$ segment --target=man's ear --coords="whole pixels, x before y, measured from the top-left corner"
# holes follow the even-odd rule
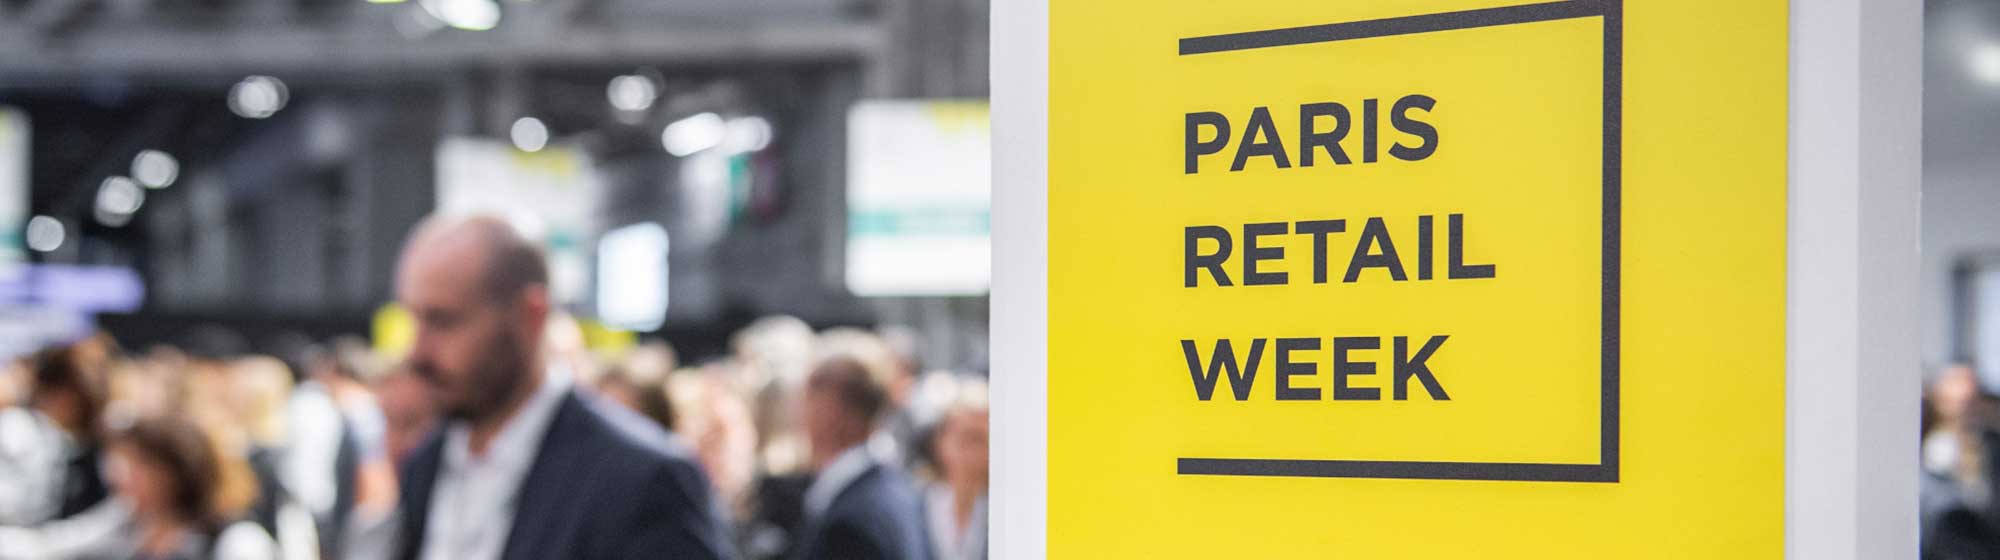
[[[530,285],[522,289],[520,297],[518,312],[523,328],[528,329],[533,338],[529,339],[538,341],[542,339],[547,323],[551,307],[549,291],[545,285]]]

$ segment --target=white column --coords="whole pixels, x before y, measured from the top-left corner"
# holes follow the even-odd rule
[[[1791,7],[1791,118],[1790,139],[1786,542],[1788,558],[1822,560],[1915,558],[1917,550],[1916,503],[1919,364],[1917,296],[1922,77],[1922,2],[1918,0],[1794,0]]]
[[[992,52],[993,232],[991,397],[993,406],[989,556],[998,559],[1046,557],[1047,501],[1047,244],[1048,0],[1000,0],[992,3]]]

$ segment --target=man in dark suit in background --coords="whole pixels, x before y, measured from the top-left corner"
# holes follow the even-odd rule
[[[822,361],[808,377],[803,403],[803,414],[815,477],[805,496],[806,527],[795,552],[801,560],[923,559],[927,554],[914,486],[897,467],[871,455],[866,444],[889,405],[887,384],[890,373],[852,356],[836,356]]]
[[[406,366],[427,384],[446,421],[403,465],[397,558],[416,560],[582,558],[719,558],[729,553],[705,477],[659,428],[621,418],[570,388],[569,373],[545,361],[539,346],[550,309],[547,264],[537,249],[505,223],[489,217],[427,222],[407,242],[396,278],[397,299],[415,319],[416,335]]]

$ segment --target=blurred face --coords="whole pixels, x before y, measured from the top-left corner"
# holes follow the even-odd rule
[[[747,406],[741,399],[727,393],[727,389],[716,389],[703,400],[706,414],[694,414],[690,416],[704,417],[703,421],[695,423],[701,427],[695,438],[697,455],[710,474],[713,482],[732,502],[754,481],[756,465],[755,460],[756,431]]]
[[[1939,415],[1948,422],[1955,423],[1964,419],[1978,395],[1978,383],[1976,375],[1970,367],[1956,366],[1946,371],[1934,382],[1933,393]]]
[[[144,453],[128,445],[118,445],[111,448],[106,465],[107,477],[121,496],[128,501],[139,515],[147,517],[169,516],[173,512],[174,486],[170,473],[163,465]]]
[[[823,469],[845,450],[864,441],[868,435],[865,423],[846,410],[832,390],[808,386],[802,397],[803,421],[814,469]]]
[[[439,411],[452,418],[477,422],[495,418],[526,393],[546,309],[546,291],[536,286],[511,294],[491,294],[483,278],[487,262],[477,241],[464,234],[444,233],[415,241],[406,252],[397,279],[398,302],[415,318],[416,336],[406,364],[412,373],[427,383]]]
[[[400,369],[380,379],[374,388],[377,401],[382,410],[387,427],[386,444],[394,461],[400,463],[410,450],[418,445],[433,426],[435,413],[427,385],[405,369]]]
[[[24,362],[20,360],[14,360],[0,366],[0,407],[7,407],[15,405],[24,398],[22,388],[29,373]]]
[[[941,426],[937,436],[936,446],[941,469],[947,482],[956,487],[984,490],[988,482],[988,462],[989,416],[987,412],[966,410],[952,413]]]
[[[82,397],[74,391],[66,388],[39,388],[34,394],[32,399],[34,407],[53,422],[67,431],[76,432],[81,429],[83,423],[84,409]]]

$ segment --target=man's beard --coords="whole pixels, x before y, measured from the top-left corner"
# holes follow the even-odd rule
[[[509,331],[502,329],[483,344],[479,359],[468,375],[460,378],[468,380],[468,386],[463,388],[467,397],[443,412],[449,418],[477,423],[506,411],[507,406],[525,389],[523,385],[528,377],[527,350]]]

